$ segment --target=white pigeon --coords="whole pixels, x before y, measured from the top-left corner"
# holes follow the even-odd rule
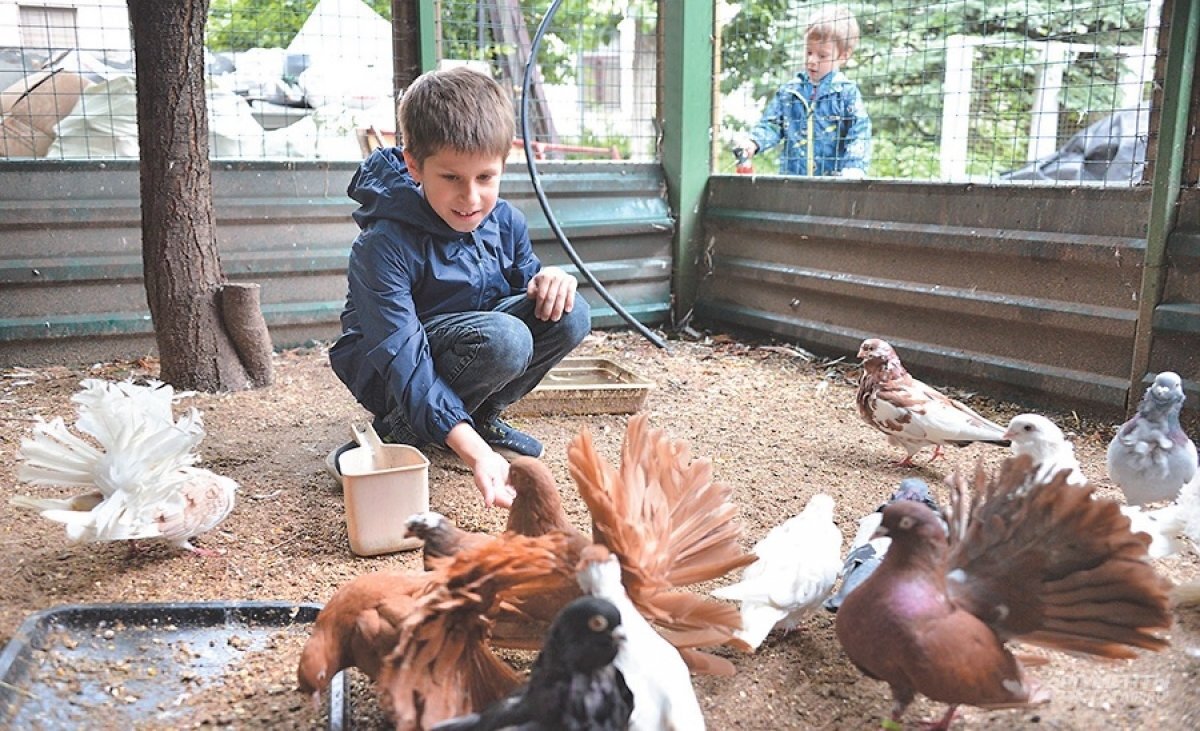
[[[884,340],[872,338],[863,341],[858,352],[863,368],[856,395],[856,406],[861,419],[870,426],[886,435],[890,444],[904,448],[908,456],[895,463],[899,466],[912,466],[914,456],[925,447],[932,446],[936,449],[930,461],[941,456],[943,445],[965,446],[973,442],[980,442],[1008,446],[1003,437],[1004,427],[992,422],[960,402],[950,398],[909,375],[892,346]]]
[[[82,493],[63,499],[15,495],[9,501],[14,506],[39,511],[45,518],[64,524],[68,539],[76,543],[159,538],[196,553],[212,553],[192,546],[190,539],[217,526],[232,511],[237,482],[193,465],[198,459],[194,450],[205,434],[200,413],[194,408],[177,420],[173,416],[173,402],[189,394],[176,394],[172,387],[154,380],[145,385],[88,378],[81,383],[82,390],[71,398],[80,411],[75,427],[95,442],[74,435],[61,418],[35,424],[31,438],[23,439],[17,455],[24,460],[16,475],[27,484],[86,488]]]
[[[1135,414],[1122,425],[1109,444],[1107,455],[1108,476],[1123,490],[1128,504],[1137,505],[1176,498],[1182,487],[1196,477],[1198,464],[1196,447],[1181,428],[1179,416],[1185,397],[1180,377],[1175,372],[1165,371],[1158,374],[1151,386],[1147,388]]]
[[[1038,482],[1048,482],[1063,469],[1071,470],[1066,483],[1081,486],[1088,482],[1081,470],[1072,445],[1054,423],[1041,415],[1023,414],[1012,419],[1005,436],[1013,442],[1011,448],[1014,455],[1027,455],[1032,456]],[[1178,553],[1185,547],[1178,536],[1183,533],[1189,512],[1179,504],[1173,504],[1154,510],[1145,510],[1136,506],[1122,506],[1120,511],[1130,519],[1132,532],[1143,532],[1150,536],[1152,541],[1148,551],[1151,558],[1160,558]]]
[[[833,520],[834,499],[824,493],[813,496],[800,514],[773,528],[753,549],[759,560],[745,568],[739,582],[712,591],[714,596],[741,602],[742,629],[734,635],[756,650],[774,627],[791,630],[807,615],[820,606],[832,589],[842,565],[840,550],[843,536]]]
[[[628,728],[632,731],[704,731],[705,721],[692,685],[688,668],[677,649],[654,630],[628,597],[621,580],[621,568],[618,558],[601,545],[594,544],[583,549],[576,579],[584,593],[610,601],[620,612],[626,639],[621,645],[614,663],[633,695],[634,705]]]
[[[1011,443],[1010,450],[1015,455],[1029,455],[1032,459],[1038,483],[1048,482],[1061,471],[1065,469],[1070,471],[1066,484],[1081,486],[1087,484],[1087,478],[1082,472],[1072,444],[1066,438],[1061,429],[1049,419],[1037,414],[1027,413],[1013,417],[1004,435]]]

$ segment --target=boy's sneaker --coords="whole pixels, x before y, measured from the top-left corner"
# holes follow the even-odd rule
[[[543,445],[535,438],[515,428],[496,417],[491,418],[476,425],[477,431],[487,444],[497,451],[505,451],[518,455],[537,458],[541,456],[543,451]]]

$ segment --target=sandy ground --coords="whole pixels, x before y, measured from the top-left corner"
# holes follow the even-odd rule
[[[0,542],[0,642],[7,642],[28,613],[68,603],[233,600],[325,601],[338,586],[357,575],[384,568],[417,569],[416,552],[361,559],[349,551],[340,489],[322,468],[326,451],[349,438],[351,422],[367,417],[331,373],[322,346],[278,353],[275,386],[257,391],[196,396],[186,401],[203,411],[208,434],[201,446],[203,465],[240,482],[239,504],[223,525],[197,542],[223,555],[206,559],[160,546],[132,556],[125,545],[69,545],[60,526],[6,504],[14,492],[58,495],[58,490],[17,484],[17,447],[38,417],[75,417],[69,399],[85,376],[121,378],[156,374],[154,359],[71,368],[12,369],[0,381]],[[748,548],[772,527],[800,511],[813,493],[827,491],[836,499],[836,519],[848,546],[858,518],[881,504],[904,475],[922,476],[945,498],[944,476],[954,469],[971,469],[977,457],[994,466],[1007,452],[982,445],[950,451],[947,459],[909,470],[889,465],[899,454],[857,418],[852,401],[858,371],[853,363],[820,361],[791,348],[718,336],[698,342],[673,342],[666,352],[630,333],[597,333],[579,351],[611,359],[656,382],[643,407],[653,423],[690,442],[695,455],[713,459],[717,478],[734,486]],[[695,686],[711,729],[871,728],[887,713],[891,700],[886,685],[863,677],[846,659],[835,636],[833,615],[821,613],[787,635],[773,634],[753,656],[721,650],[739,669],[733,678],[696,677]],[[954,728],[1188,729],[1200,726],[1200,613],[1180,608],[1168,650],[1126,662],[1101,663],[1049,652],[1050,664],[1030,671],[1054,694],[1050,705],[998,712],[963,708]],[[294,692],[294,667],[304,635],[292,633],[230,665],[227,675],[188,692],[188,713],[170,722],[171,727],[321,728],[326,720]],[[514,421],[542,439],[573,519],[583,528],[587,517],[565,470],[565,444],[584,427],[591,430],[601,451],[616,460],[627,415],[522,416]],[[482,507],[465,468],[447,455],[434,455],[429,477],[432,506],[471,530],[501,531],[506,513]],[[1086,473],[1107,497],[1120,498],[1105,475],[1104,450],[1117,425],[1064,413],[1047,413],[1070,434]],[[377,728],[380,717],[365,681],[357,676],[352,717],[354,728]],[[1027,409],[951,390],[1000,424]],[[1157,561],[1160,572],[1176,582],[1200,576],[1195,555]],[[942,707],[921,700],[910,709],[909,722],[940,715]],[[94,728],[122,725],[97,711]],[[149,718],[137,724],[162,728]]]

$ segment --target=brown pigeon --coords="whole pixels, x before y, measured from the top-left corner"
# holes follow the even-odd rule
[[[460,528],[442,514],[434,511],[423,511],[409,516],[405,522],[405,538],[416,537],[423,541],[423,565],[426,571],[432,570],[434,560],[455,555],[459,551],[472,549],[490,541],[494,538],[491,534],[467,531]]]
[[[1005,642],[1010,639],[1060,650],[1109,658],[1134,658],[1133,648],[1160,650],[1168,643],[1154,632],[1171,626],[1167,585],[1145,560],[1149,537],[1129,531],[1129,522],[1113,501],[1092,498],[1093,488],[1068,485],[1066,470],[1041,483],[1030,457],[1009,458],[992,481],[977,467],[975,500],[967,504],[965,479],[955,477],[949,537],[932,510],[919,502],[901,501],[888,506],[877,534],[893,539],[882,565],[844,601],[837,615],[836,633],[850,660],[868,676],[888,682],[894,699],[891,720],[896,725],[917,693],[951,706],[934,728],[947,728],[959,703],[994,709],[1030,705],[1048,700],[1048,695],[1029,681]]]
[[[911,376],[904,368],[892,346],[884,340],[874,338],[863,341],[858,352],[864,370],[859,382],[856,398],[858,412],[863,421],[873,428],[887,435],[889,443],[905,449],[908,456],[894,464],[898,466],[912,466],[914,456],[927,445],[936,448],[930,462],[942,455],[942,445],[965,446],[975,441],[1008,446],[1004,427],[987,419],[960,402],[950,398]]]

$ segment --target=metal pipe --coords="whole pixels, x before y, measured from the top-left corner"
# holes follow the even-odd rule
[[[526,161],[534,191],[549,224],[561,246],[579,271],[614,311],[642,335],[656,346],[667,349],[666,342],[634,317],[620,305],[588,269],[569,241],[553,212],[543,189],[532,146],[533,135],[530,129],[528,110],[531,86],[540,42],[563,0],[554,0],[540,24],[532,40],[523,76],[520,110],[521,133]]]

